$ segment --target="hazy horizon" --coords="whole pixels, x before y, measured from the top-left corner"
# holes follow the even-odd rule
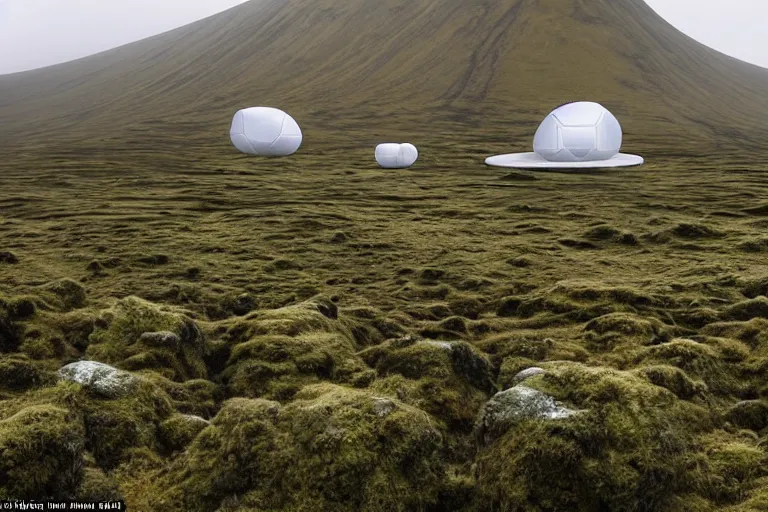
[[[95,0],[72,0],[65,5],[47,0],[0,0],[0,74],[21,72],[74,60],[153,36],[196,21],[243,3],[248,0],[136,0],[122,5]],[[764,20],[768,18],[768,7],[763,0],[732,0],[727,11],[723,11],[721,2],[713,0],[645,0],[656,12],[681,31],[705,45],[744,61],[768,68],[768,31],[764,30]]]

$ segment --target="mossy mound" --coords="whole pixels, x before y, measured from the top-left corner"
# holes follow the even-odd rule
[[[148,380],[152,382],[165,392],[170,398],[174,409],[183,414],[200,416],[204,418],[210,418],[214,416],[225,396],[225,391],[222,385],[203,379],[192,379],[181,383],[170,380],[151,371],[145,371],[140,374]]]
[[[740,340],[753,348],[758,348],[762,346],[768,347],[768,320],[763,318],[754,318],[747,321],[740,321],[720,322],[709,324],[701,330],[701,334],[718,337],[726,337]]]
[[[209,421],[198,416],[182,414],[174,414],[159,425],[159,438],[167,450],[172,451],[177,451],[186,448],[203,429],[210,425]]]
[[[584,327],[585,339],[593,350],[612,350],[620,346],[635,345],[645,345],[655,342],[664,340],[669,337],[668,331],[662,322],[654,318],[647,318],[629,313],[613,313],[590,320]]]
[[[49,404],[28,405],[8,416],[0,414],[0,493],[1,499],[41,499],[46,497],[58,499],[71,499],[82,477],[82,454],[85,444],[85,434],[81,423],[67,409]]]
[[[717,512],[762,512],[768,509],[768,477],[757,479],[750,490],[745,492],[746,499],[735,505],[721,508]]]
[[[671,365],[683,370],[689,375],[705,382],[711,391],[724,394],[738,393],[741,388],[741,384],[736,377],[735,368],[725,360],[717,346],[688,339],[677,338],[668,342],[643,348],[635,354],[633,364],[656,364]]]
[[[409,336],[367,349],[359,354],[367,364],[375,368],[379,378],[371,384],[371,389],[400,399],[424,410],[445,422],[448,427],[466,431],[470,429],[475,415],[488,395],[497,391],[492,366],[488,359],[466,342],[459,341],[447,342],[421,339]]]
[[[26,390],[54,380],[54,376],[48,374],[42,370],[25,354],[18,354],[0,355],[0,388],[15,391]]]
[[[509,296],[500,300],[496,314],[503,317],[516,316],[523,318],[529,318],[539,315],[545,318],[541,323],[545,325],[579,322],[586,322],[601,316],[619,312],[634,312],[664,305],[668,299],[647,294],[633,288],[624,286],[612,286],[602,283],[585,280],[564,280],[547,289],[532,295]]]
[[[70,311],[84,306],[86,302],[87,297],[85,289],[80,283],[68,278],[64,278],[45,284],[38,288],[37,292],[48,304],[61,311]]]
[[[142,485],[130,484],[127,501],[148,500],[154,510],[210,511],[219,508],[229,510],[310,510],[367,511],[420,509],[437,500],[441,467],[438,457],[441,436],[424,413],[393,399],[379,397],[367,392],[324,383],[306,387],[287,405],[261,399],[234,398],[227,402],[208,427],[200,432],[184,454],[166,471],[144,478]]]
[[[90,335],[86,354],[88,358],[115,365],[128,370],[151,369],[169,378],[176,380],[184,380],[192,378],[206,378],[207,370],[203,359],[206,349],[203,334],[194,322],[184,315],[169,308],[159,306],[136,297],[128,297],[118,301],[109,309],[102,312],[94,330]],[[145,333],[169,332],[174,336],[144,336]]]
[[[590,357],[590,353],[579,340],[562,339],[554,333],[552,337],[547,337],[545,332],[539,332],[535,330],[522,330],[512,333],[506,332],[485,337],[474,344],[487,355],[496,367],[501,367],[508,358],[522,358],[533,362],[550,360],[587,361]]]
[[[119,489],[119,483],[112,475],[108,475],[99,467],[91,454],[86,452],[83,457],[83,470],[82,479],[76,493],[76,497],[78,501],[113,501],[122,500],[123,497]]]
[[[768,428],[768,401],[760,400],[745,400],[734,404],[731,408],[726,411],[725,418],[732,423],[740,428],[749,429],[759,433]]]
[[[632,371],[632,373],[643,377],[653,384],[665,388],[675,394],[678,398],[685,399],[689,399],[704,394],[708,389],[707,385],[702,381],[693,379],[681,369],[674,366],[660,364],[642,367]]]
[[[338,332],[309,332],[290,336],[278,334],[257,335],[233,347],[226,369],[221,373],[231,396],[258,397],[281,400],[288,400],[304,385],[324,380],[362,385],[372,380],[373,373],[355,354],[356,347],[351,339]]]
[[[584,366],[576,363],[544,363],[545,373],[525,380],[526,386],[545,393],[569,407],[583,412],[559,419],[537,418],[518,422],[499,438],[479,453],[477,460],[478,496],[477,508],[481,509],[516,510],[612,510],[618,511],[665,510],[678,493],[685,490],[692,437],[695,432],[710,428],[708,416],[705,410],[678,400],[672,393],[628,372]]]
[[[752,279],[747,280],[744,285],[742,292],[746,297],[751,298],[755,298],[759,296],[768,296],[768,276]]]
[[[87,442],[86,447],[94,456],[99,466],[106,469],[114,469],[125,457],[125,451],[135,447],[144,446],[154,450],[161,446],[157,436],[159,426],[173,411],[171,402],[167,395],[155,385],[139,377],[137,387],[130,395],[117,399],[105,399],[93,397],[89,394],[78,396],[76,410],[82,415],[86,431]]]
[[[130,393],[114,398],[107,398],[93,389],[89,384],[83,385],[63,379],[53,386],[38,388],[10,400],[0,401],[0,419],[6,419],[30,407],[52,407],[65,410],[67,421],[78,424],[84,435],[84,449],[92,453],[98,466],[109,471],[124,459],[124,452],[132,447],[148,447],[154,450],[161,446],[157,439],[158,427],[173,411],[170,399],[162,390],[147,380],[138,376]],[[75,493],[76,485],[71,490]],[[51,419],[50,425],[56,423]]]
[[[746,321],[755,318],[768,318],[768,299],[764,296],[757,296],[757,297],[734,304],[723,311],[721,316],[722,320],[739,321]]]
[[[228,339],[234,343],[244,342],[258,335],[272,335],[295,336],[302,333],[319,332],[339,332],[352,338],[351,327],[358,324],[348,319],[340,319],[338,308],[335,303],[324,297],[315,298],[292,305],[270,310],[260,310],[252,312],[244,317],[220,323],[228,329]]]
[[[606,224],[602,224],[593,227],[584,233],[584,237],[589,240],[621,244],[624,245],[636,245],[639,243],[637,238],[633,233],[620,230],[612,226]]]
[[[698,441],[700,451],[696,459],[700,469],[701,478],[699,485],[701,489],[700,494],[717,503],[732,503],[741,501],[748,492],[755,489],[757,479],[768,474],[766,467],[768,460],[768,455],[755,438],[747,436],[719,431],[715,431],[701,436]]]

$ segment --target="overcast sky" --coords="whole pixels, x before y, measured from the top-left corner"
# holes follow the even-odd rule
[[[0,0],[0,74],[26,70],[75,59],[158,34],[211,15],[242,3],[247,0]]]
[[[71,60],[160,33],[210,15],[244,2],[246,0],[0,0],[0,74],[26,70]],[[703,43],[730,55],[768,68],[768,0],[646,0],[658,13],[682,31]]]

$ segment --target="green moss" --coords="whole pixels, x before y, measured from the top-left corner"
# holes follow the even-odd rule
[[[152,369],[172,379],[182,380],[207,376],[207,371],[203,358],[205,351],[205,341],[202,333],[193,321],[182,314],[166,308],[162,308],[136,297],[128,297],[115,303],[113,307],[103,312],[90,336],[86,354],[89,358],[133,370]],[[142,334],[167,330],[179,337],[180,343],[178,347],[158,347],[141,339]]]
[[[208,421],[196,416],[180,414],[174,414],[159,425],[159,439],[168,450],[173,451],[181,450],[188,446],[200,432],[210,424]]]
[[[555,360],[584,361],[590,358],[590,352],[580,343],[548,337],[539,331],[531,329],[514,332],[509,332],[488,336],[474,343],[482,351],[490,355],[490,360],[499,368],[506,357],[520,357],[534,361]]]
[[[725,419],[742,428],[750,429],[756,432],[762,431],[768,427],[768,402],[763,400],[745,400],[737,403],[727,410],[725,414]]]
[[[157,503],[170,503],[190,511],[213,510],[220,506],[235,509],[369,511],[408,509],[436,502],[440,467],[436,452],[442,438],[423,413],[397,401],[329,384],[321,384],[304,388],[290,404],[284,406],[261,399],[235,398],[227,402],[208,428],[201,432],[166,476],[155,483],[154,492],[143,489]]]
[[[222,385],[203,379],[193,379],[180,383],[159,375],[153,371],[143,371],[142,376],[156,385],[168,395],[174,408],[181,413],[200,416],[207,418],[214,416],[224,398],[224,390]]]
[[[82,424],[70,415],[66,409],[48,404],[27,406],[0,421],[0,499],[40,499],[46,497],[61,499],[72,498],[82,476],[81,458],[85,440]]]
[[[119,484],[113,475],[108,475],[97,465],[95,460],[91,454],[86,452],[83,458],[84,465],[82,479],[76,493],[76,499],[79,501],[115,501],[123,499],[119,489]]]
[[[745,343],[752,348],[757,348],[764,345],[768,348],[768,320],[761,318],[754,318],[746,321],[721,322],[709,324],[701,330],[701,333],[709,336],[722,337],[737,339]]]
[[[40,369],[26,355],[20,354],[12,354],[10,355],[0,355],[0,387],[12,390],[23,390],[31,388],[53,380],[53,377]]]
[[[58,358],[62,357],[65,353],[67,348],[65,344],[64,336],[57,330],[45,324],[29,325],[23,334],[23,343],[20,345],[19,350],[33,359],[40,360]]]
[[[689,399],[700,395],[708,390],[707,385],[703,382],[692,379],[682,369],[668,365],[653,365],[639,368],[631,372],[643,377],[653,384],[667,389],[672,392],[681,399]]]
[[[153,447],[157,445],[155,434],[158,424],[172,412],[170,401],[165,393],[144,379],[139,379],[137,387],[131,395],[117,399],[105,399],[91,393],[85,388],[72,382],[60,381],[54,386],[42,388],[29,392],[15,400],[0,402],[0,418],[11,416],[20,412],[26,407],[52,407],[63,410],[78,426],[84,438],[85,449],[91,452],[99,466],[106,469],[112,469],[123,457],[123,451],[133,446],[146,446]]]
[[[747,491],[753,487],[755,478],[766,475],[765,465],[768,461],[768,457],[764,450],[758,446],[755,440],[721,431],[716,431],[701,437],[700,441],[705,458],[701,462],[706,466],[705,477],[701,480],[702,494],[718,502],[731,502],[743,499]]]
[[[729,393],[738,391],[740,384],[733,373],[729,371],[728,363],[721,358],[716,349],[709,345],[686,339],[675,339],[670,342],[644,348],[638,354],[635,358],[635,362],[654,363],[676,366],[692,376],[703,380],[712,391],[720,393]]]
[[[349,383],[354,382],[360,375],[370,371],[356,355],[353,341],[338,332],[315,332],[298,334],[293,337],[285,335],[258,335],[245,342],[234,346],[227,366],[222,375],[227,381],[230,392],[234,395],[256,397],[287,399],[304,384],[325,380]]]
[[[584,235],[584,237],[590,240],[616,243],[626,245],[636,245],[639,243],[637,237],[633,234],[629,232],[623,231],[606,224],[602,224],[589,229]]]
[[[64,278],[45,284],[39,288],[40,295],[53,306],[62,311],[70,311],[84,306],[87,298],[85,289],[80,283],[68,278]]]
[[[719,508],[723,512],[762,512],[768,509],[768,477],[763,477],[756,480],[749,491],[745,491],[745,499],[736,505]]]
[[[445,422],[449,428],[465,431],[471,429],[474,417],[489,393],[495,392],[496,388],[491,365],[485,356],[465,342],[439,342],[406,337],[367,349],[359,355],[376,370],[380,378],[371,384],[371,390],[395,397],[424,410]]]
[[[668,331],[662,323],[656,319],[649,319],[633,314],[619,312],[601,316],[590,321],[584,326],[585,338],[591,348],[597,351],[614,350],[621,347],[644,345],[668,339]]]
[[[537,366],[537,362],[529,358],[515,356],[505,357],[501,365],[498,380],[501,389],[507,389],[515,384],[514,377],[521,371],[527,368]]]
[[[768,298],[759,295],[758,297],[739,302],[728,307],[722,312],[722,320],[732,320],[746,321],[755,318],[768,318]]]

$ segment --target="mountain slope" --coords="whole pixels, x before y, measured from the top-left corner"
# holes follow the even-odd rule
[[[409,1],[257,0],[162,35],[70,63],[0,78],[0,137],[4,147],[60,150],[64,142],[96,148],[132,146],[134,150],[193,146],[203,154],[229,150],[225,132],[235,109],[258,104],[285,107],[299,120],[311,141],[354,146],[348,134],[368,135],[420,137],[424,143],[441,140],[446,134],[464,130],[467,140],[512,139],[525,150],[537,122],[552,108],[567,101],[586,99],[602,102],[619,116],[633,150],[653,155],[686,154],[710,148],[757,147],[768,133],[768,70],[745,64],[700,45],[667,24],[641,0],[457,0]]]

